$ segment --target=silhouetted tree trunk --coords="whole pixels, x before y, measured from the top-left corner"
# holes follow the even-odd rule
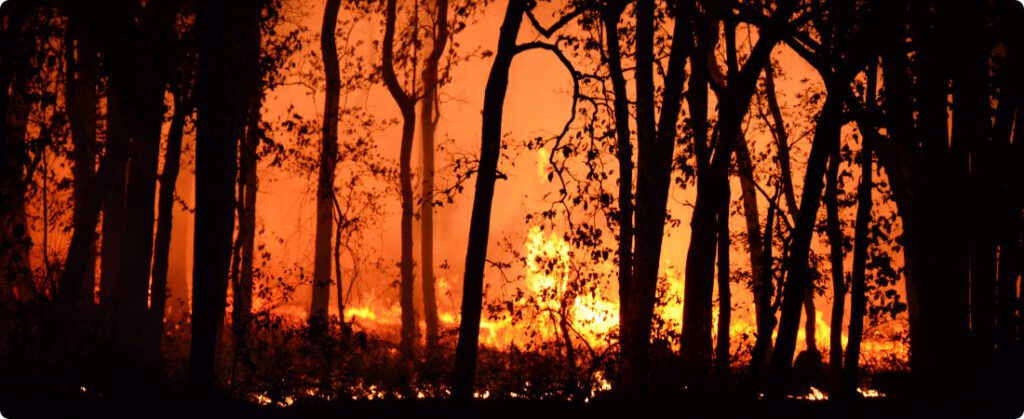
[[[68,112],[68,120],[72,136],[74,164],[72,168],[75,212],[85,211],[87,192],[95,174],[98,147],[96,137],[99,96],[97,89],[99,81],[99,59],[93,35],[94,27],[81,2],[68,2],[66,13],[68,18],[67,23],[65,47],[65,58],[67,69],[65,76],[65,87]],[[92,243],[88,258],[87,267],[79,287],[80,295],[76,296],[78,301],[91,303],[95,284],[95,268],[96,246]]]
[[[341,0],[328,0],[325,6],[321,35],[321,54],[323,59],[326,82],[324,117],[320,154],[319,174],[317,193],[317,212],[312,300],[310,312],[310,325],[314,330],[326,327],[331,281],[331,241],[334,203],[334,182],[338,151],[338,125],[340,94],[340,72],[335,37],[337,21]]]
[[[236,356],[247,356],[252,317],[253,286],[253,255],[255,248],[256,222],[256,195],[258,191],[257,162],[257,150],[260,139],[260,130],[262,95],[258,94],[250,99],[250,108],[245,133],[239,138],[239,171],[237,180],[238,198],[237,208],[238,226],[236,249],[236,261],[237,265],[233,266],[233,276],[232,280],[233,292],[232,325],[235,336]]]
[[[382,75],[390,93],[400,110],[403,122],[400,155],[400,172],[399,170],[402,209],[401,222],[400,303],[402,315],[401,320],[402,325],[400,347],[407,356],[412,354],[416,338],[416,331],[414,303],[414,280],[412,250],[412,234],[413,200],[411,176],[411,152],[416,120],[415,108],[416,98],[405,92],[396,75],[394,63],[394,43],[396,20],[396,0],[387,0],[387,14],[382,67]]]
[[[843,237],[839,217],[838,188],[839,166],[840,162],[838,150],[835,150],[829,161],[826,177],[825,201],[826,211],[826,231],[830,247],[830,254],[833,300],[830,319],[829,354],[829,369],[831,384],[831,389],[834,395],[839,389],[843,367],[842,326],[845,312],[845,303],[846,289],[843,262]]]
[[[765,236],[762,236],[761,230],[756,188],[753,177],[753,168],[746,139],[742,137],[736,148],[736,159],[740,180],[742,201],[747,230],[747,240],[750,259],[757,333],[750,363],[751,375],[758,381],[771,344],[771,337],[776,321],[771,301],[774,292],[770,255],[770,241],[765,238],[771,234],[768,230],[775,213],[773,208],[769,208],[769,219],[766,219],[766,227]]]
[[[725,183],[721,186],[723,195],[718,215],[717,284],[719,291],[719,312],[717,328],[717,340],[715,350],[715,367],[719,375],[724,376],[728,375],[731,364],[730,339],[731,313],[732,305],[730,283],[730,259],[729,214],[731,199],[730,185],[727,178]]]
[[[179,171],[186,118],[194,112],[192,107],[184,96],[185,92],[176,92],[174,96],[174,109],[168,133],[163,169],[159,179],[160,187],[158,202],[158,216],[155,237],[152,276],[150,315],[151,329],[158,345],[163,332],[163,327],[166,310],[168,284],[167,280],[171,239],[172,232],[175,189]]]
[[[196,157],[196,207],[192,333],[189,370],[189,384],[193,391],[208,395],[215,387],[215,354],[223,324],[234,224],[234,188],[237,164],[237,141],[243,133],[253,89],[259,85],[258,78],[260,2],[255,0],[207,0],[199,4],[196,21],[199,39],[199,48]]]
[[[526,5],[524,0],[509,0],[500,33],[497,49],[485,90],[482,120],[481,150],[471,218],[463,287],[461,310],[461,321],[455,359],[452,396],[456,399],[467,400],[472,397],[474,388],[483,292],[483,278],[487,251],[490,219],[497,167],[501,148],[502,110],[508,87],[510,65],[517,51],[517,40]],[[389,0],[389,7],[393,7],[394,0]]]
[[[886,119],[897,153],[878,154],[888,173],[903,225],[905,245],[904,251],[912,354],[910,361],[916,390],[923,395],[944,397],[963,395],[969,343],[970,288],[968,259],[961,246],[965,239],[961,221],[966,212],[960,160],[950,148],[948,101],[949,83],[948,30],[932,26],[938,16],[949,16],[947,7],[907,7],[894,4],[887,10],[886,39],[883,57]],[[909,22],[915,34],[912,44],[905,42]],[[955,142],[959,148],[963,140],[959,134]]]
[[[680,14],[674,24],[673,39],[664,80],[660,120],[655,115],[654,58],[654,23],[655,1],[641,0],[636,5],[636,35],[635,40],[636,68],[635,87],[637,94],[636,114],[638,142],[638,163],[636,200],[635,253],[627,297],[622,314],[620,343],[623,363],[620,373],[621,387],[640,396],[650,386],[647,379],[651,328],[666,213],[667,196],[671,180],[672,159],[676,137],[676,125],[681,110],[682,91],[686,81],[685,65],[688,54],[686,37],[693,36],[688,26],[693,14],[692,3],[676,2],[672,4]]]
[[[100,303],[105,309],[110,310],[112,302],[116,299],[115,289],[121,276],[119,272],[124,249],[125,234],[123,221],[126,215],[125,200],[126,176],[128,160],[128,147],[130,140],[126,132],[126,123],[121,112],[120,98],[108,91],[106,106],[106,124],[107,130],[106,141],[123,144],[126,155],[124,161],[118,163],[121,167],[114,171],[109,181],[110,185],[103,202],[102,207],[100,262]]]
[[[874,133],[862,135],[863,148],[859,157],[862,175],[857,194],[858,205],[855,223],[853,257],[851,273],[851,294],[850,320],[848,330],[848,338],[840,394],[844,396],[851,395],[855,392],[859,374],[861,347],[863,336],[864,318],[867,314],[866,281],[866,270],[869,224],[871,219],[873,179],[872,152],[871,144]],[[869,72],[869,77],[875,76],[876,72]]]
[[[819,116],[810,154],[808,161],[801,203],[791,240],[790,253],[786,260],[786,269],[789,274],[783,290],[782,312],[777,339],[771,362],[771,371],[775,379],[775,390],[780,390],[792,364],[802,307],[810,300],[807,296],[811,281],[811,274],[808,259],[817,213],[820,205],[826,167],[829,157],[838,146],[842,124],[843,99],[838,92],[846,86],[840,85],[835,88],[827,89],[830,93]],[[808,331],[808,351],[812,346],[813,332]],[[808,314],[807,322],[814,322],[813,311]]]
[[[612,82],[614,96],[613,103],[615,115],[616,154],[619,170],[618,199],[619,209],[616,219],[619,226],[619,234],[617,244],[618,266],[618,281],[620,308],[620,323],[622,313],[627,312],[629,281],[632,275],[633,245],[633,215],[634,211],[633,198],[633,150],[629,125],[629,106],[627,92],[627,83],[623,74],[618,24],[624,10],[623,6],[612,6],[602,11],[602,17],[608,52],[609,75]]]
[[[437,349],[439,328],[435,290],[433,250],[434,156],[436,126],[439,114],[438,106],[439,96],[439,62],[446,47],[449,35],[448,18],[448,0],[438,0],[436,6],[432,49],[425,62],[423,74],[424,91],[421,106],[422,163],[423,169],[421,209],[421,260],[423,307],[426,326],[426,344],[429,352],[434,353]]]
[[[764,73],[766,102],[773,120],[772,130],[777,148],[777,157],[783,189],[783,194],[786,200],[789,214],[794,216],[799,208],[796,198],[792,178],[789,138],[784,119],[778,102],[774,80],[774,66],[767,65]]]
[[[686,258],[683,327],[681,342],[681,357],[687,364],[692,378],[699,380],[711,369],[711,325],[712,289],[714,282],[714,250],[717,242],[714,215],[721,199],[723,183],[728,181],[728,169],[732,161],[733,147],[740,139],[751,98],[755,91],[757,79],[769,61],[771,52],[780,38],[778,29],[769,25],[763,28],[742,69],[737,62],[735,36],[735,22],[727,22],[725,34],[728,71],[725,84],[718,95],[719,109],[716,143],[713,156],[709,158],[705,171],[698,166],[697,198],[691,223],[692,235]],[[794,2],[789,1],[781,3],[770,20],[778,24],[787,21],[793,12]]]

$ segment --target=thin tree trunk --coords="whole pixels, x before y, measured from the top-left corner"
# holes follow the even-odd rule
[[[237,140],[242,135],[253,89],[258,86],[259,32],[260,3],[253,0],[209,0],[199,3],[196,20],[199,42],[198,91],[203,92],[198,101],[196,127],[196,205],[192,334],[189,369],[189,385],[194,392],[209,395],[215,387],[215,358],[220,334],[223,324],[234,224],[234,186],[237,167]]]
[[[336,26],[341,0],[328,0],[326,4],[321,32],[321,52],[323,59],[326,82],[323,129],[321,142],[317,196],[317,211],[312,300],[309,319],[310,327],[317,331],[326,328],[330,289],[331,239],[333,218],[334,192],[334,183],[338,150],[338,121],[340,97],[340,72],[335,37]]]
[[[772,129],[777,148],[777,158],[780,170],[784,196],[791,215],[795,215],[799,207],[795,197],[790,158],[790,148],[788,135],[783,116],[777,98],[774,80],[774,68],[769,64],[765,69],[764,77],[765,83],[765,98],[774,122]]]
[[[783,292],[782,313],[777,340],[771,362],[771,372],[775,380],[774,390],[781,391],[791,366],[795,349],[801,309],[809,299],[807,295],[811,284],[811,275],[808,257],[817,213],[820,205],[826,167],[829,157],[838,145],[841,127],[842,100],[836,92],[839,89],[830,89],[830,93],[820,114],[808,162],[804,185],[803,197],[792,236],[792,243],[786,265],[788,276]],[[808,351],[812,346],[813,332],[809,332],[806,337],[808,341]],[[808,316],[807,322],[814,322],[813,311]]]
[[[388,0],[382,69],[383,77],[391,95],[400,109],[403,119],[400,152],[400,168],[399,172],[402,210],[401,217],[400,303],[401,309],[401,326],[400,349],[408,356],[412,355],[416,338],[416,328],[414,302],[414,280],[412,252],[412,234],[413,200],[411,174],[411,159],[412,143],[415,131],[416,116],[415,111],[416,98],[405,92],[396,75],[394,65],[394,43],[396,20],[396,0]]]
[[[715,351],[715,366],[720,376],[727,376],[730,370],[731,362],[730,340],[731,312],[732,308],[730,282],[730,248],[729,225],[729,214],[731,199],[730,186],[727,178],[722,187],[722,197],[718,215],[717,281],[719,300],[719,312],[717,328],[717,339]]]
[[[757,334],[750,364],[752,376],[758,377],[771,344],[771,337],[775,324],[775,317],[771,305],[773,291],[770,261],[766,259],[766,240],[762,237],[756,191],[753,176],[753,170],[746,139],[741,137],[736,150],[737,168],[739,172],[742,200],[747,230],[747,240],[751,266]],[[774,216],[774,210],[769,209],[769,217]],[[767,220],[766,225],[772,220]]]
[[[848,340],[845,358],[844,374],[840,396],[852,395],[856,388],[859,375],[859,366],[864,323],[867,307],[866,288],[866,268],[869,224],[871,220],[873,176],[871,140],[865,135],[862,140],[864,145],[859,158],[861,167],[862,176],[857,195],[858,206],[855,223],[853,258],[851,274],[851,294],[850,321],[848,329]]]
[[[467,400],[473,397],[483,293],[483,278],[488,244],[490,220],[498,160],[500,156],[503,108],[509,81],[509,70],[516,51],[516,43],[526,5],[524,0],[509,0],[499,38],[497,50],[485,90],[482,120],[481,150],[471,219],[462,295],[461,320],[455,358],[452,397],[459,400]]]
[[[426,346],[431,355],[437,350],[439,327],[435,289],[433,250],[433,230],[434,174],[435,167],[434,158],[436,123],[438,119],[439,111],[436,107],[439,99],[439,85],[438,76],[440,59],[446,47],[449,35],[448,20],[448,0],[439,0],[436,4],[437,9],[435,18],[432,50],[426,60],[423,73],[424,95],[421,106],[422,163],[423,169],[421,209],[421,258],[423,307],[426,326]]]
[[[833,301],[830,320],[829,363],[829,368],[832,393],[839,392],[843,365],[842,328],[845,305],[846,289],[843,264],[843,235],[840,223],[838,198],[839,154],[837,149],[830,158],[826,176],[827,181],[825,195],[827,234],[830,246]]]
[[[235,336],[236,358],[247,356],[252,318],[253,292],[253,254],[255,249],[256,217],[256,196],[258,189],[257,164],[257,150],[260,139],[259,127],[261,116],[262,97],[258,95],[251,100],[246,132],[240,137],[238,185],[238,198],[240,202],[236,204],[238,210],[237,259],[232,285],[233,289],[232,325]]]
[[[151,329],[154,333],[158,344],[160,338],[163,334],[163,327],[166,308],[167,294],[167,281],[173,217],[175,188],[179,172],[184,131],[187,116],[192,113],[192,108],[181,94],[174,94],[174,111],[168,133],[163,170],[160,176],[160,188],[158,200],[158,215],[154,247],[152,275],[152,285],[150,313]]]
[[[660,120],[655,117],[654,57],[653,49],[655,1],[651,0],[640,0],[637,5],[636,17],[637,31],[635,42],[636,57],[637,131],[639,147],[636,200],[635,254],[632,275],[629,281],[628,300],[623,306],[628,309],[622,313],[621,331],[622,369],[619,385],[639,396],[648,388],[649,352],[652,321],[665,222],[668,192],[671,181],[671,169],[676,137],[676,125],[681,110],[682,93],[686,80],[685,66],[689,44],[683,40],[691,34],[687,24],[693,12],[692,4],[679,2],[680,16],[674,24],[672,43],[662,93]]]

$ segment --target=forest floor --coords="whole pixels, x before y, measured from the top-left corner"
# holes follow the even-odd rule
[[[892,418],[1016,418],[1021,415],[1005,410],[1000,414],[995,407],[975,404],[950,404],[939,401],[913,402],[904,399],[876,398],[845,402],[798,400],[761,401],[749,400],[694,400],[682,396],[673,400],[660,399],[641,402],[627,402],[619,400],[600,400],[587,403],[575,403],[559,401],[513,400],[475,400],[466,404],[449,400],[370,400],[300,403],[284,408],[266,407],[230,399],[202,400],[185,396],[158,395],[152,396],[101,397],[82,395],[65,398],[53,393],[28,395],[0,394],[0,412],[4,418],[80,417],[89,418],[129,417],[134,418],[320,418],[354,417],[359,418],[506,418],[531,419],[550,417],[667,418],[865,418],[875,419]]]

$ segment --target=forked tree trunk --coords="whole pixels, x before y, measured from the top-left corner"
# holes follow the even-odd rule
[[[811,242],[818,210],[820,206],[826,168],[829,157],[838,146],[841,127],[842,99],[836,89],[831,89],[819,117],[810,155],[808,161],[801,204],[792,236],[792,243],[789,256],[786,261],[786,268],[788,275],[783,291],[782,314],[779,327],[778,336],[771,362],[771,371],[775,381],[774,390],[781,392],[792,365],[802,308],[807,303],[812,278],[808,261]],[[813,332],[807,331],[808,351],[813,343]],[[807,322],[814,323],[814,315],[812,311],[808,316]]]
[[[620,346],[622,351],[620,386],[636,395],[642,395],[649,386],[648,380],[650,339],[665,221],[668,192],[671,181],[671,169],[676,137],[676,125],[680,113],[683,88],[686,80],[685,63],[688,55],[686,37],[691,35],[688,24],[693,12],[692,5],[687,2],[677,2],[680,15],[674,24],[673,37],[662,93],[660,120],[656,118],[653,47],[655,2],[651,0],[640,0],[636,7],[637,34],[635,39],[637,110],[638,163],[636,200],[635,254],[626,302],[622,306],[626,308],[622,313]]]
[[[415,107],[417,98],[405,92],[395,73],[394,52],[394,43],[397,14],[396,0],[388,0],[386,6],[386,22],[383,52],[382,75],[389,92],[399,107],[402,117],[402,129],[399,161],[400,165],[399,174],[401,198],[401,241],[400,286],[401,325],[400,346],[402,352],[408,356],[412,355],[416,338],[416,327],[414,303],[414,280],[412,252],[412,238],[413,199],[411,175],[411,153],[416,121]]]

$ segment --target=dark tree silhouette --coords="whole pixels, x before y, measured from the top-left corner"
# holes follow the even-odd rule
[[[339,9],[340,11],[341,0],[329,0],[325,5],[323,22],[321,30],[321,55],[323,60],[326,85],[319,165],[319,174],[317,188],[317,213],[314,264],[313,292],[309,319],[311,327],[321,329],[326,326],[331,280],[331,242],[335,200],[334,183],[338,151],[338,120],[341,85],[339,63],[335,38]]]
[[[196,205],[192,334],[189,369],[189,383],[194,392],[207,393],[215,387],[214,370],[216,349],[223,325],[234,221],[234,188],[237,164],[237,141],[242,135],[249,108],[250,89],[258,85],[254,72],[258,69],[260,2],[255,0],[235,1],[214,0],[201,2],[197,10],[196,24],[199,41],[198,90],[196,130]],[[246,69],[239,75],[238,68]]]
[[[470,226],[470,230],[464,277],[460,327],[455,359],[452,397],[466,401],[472,397],[475,380],[483,290],[483,279],[488,241],[491,209],[501,147],[502,111],[507,90],[511,63],[519,48],[516,42],[526,8],[525,0],[510,0],[505,12],[495,57],[485,90],[480,154]]]
[[[425,332],[427,349],[432,353],[437,350],[439,329],[435,285],[433,249],[434,226],[433,222],[435,183],[435,168],[434,153],[437,124],[440,113],[437,108],[439,104],[439,69],[440,61],[447,45],[450,33],[448,18],[449,0],[437,0],[435,7],[431,50],[424,63],[423,76],[423,96],[420,110],[422,145],[422,196],[420,204],[421,230],[421,256],[423,309],[426,326]]]
[[[386,26],[383,45],[382,75],[389,92],[399,108],[402,118],[402,132],[400,152],[400,168],[399,173],[402,211],[401,220],[400,302],[402,314],[402,326],[400,347],[406,355],[411,355],[416,341],[416,326],[414,304],[414,280],[412,246],[413,193],[412,189],[411,156],[416,117],[415,106],[418,99],[414,85],[411,92],[407,92],[398,79],[395,70],[394,44],[397,14],[396,0],[388,0],[386,4]],[[414,12],[413,27],[417,20]],[[417,27],[413,33],[419,33]],[[419,43],[415,38],[412,43]]]

